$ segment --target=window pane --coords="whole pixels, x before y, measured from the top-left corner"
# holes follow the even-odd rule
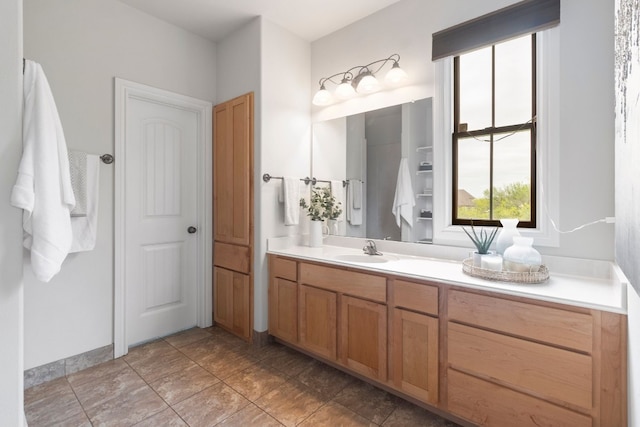
[[[530,141],[531,137],[530,130],[525,130],[498,140],[506,136],[497,134],[494,139],[494,175],[493,206],[494,212],[493,219],[510,218],[517,218],[521,221],[531,221],[531,197],[530,164],[531,160]]]
[[[467,123],[469,130],[483,129],[492,125],[492,121],[491,117],[492,111],[491,107],[492,95],[491,73],[492,53],[491,46],[477,51],[462,55],[459,58],[460,97],[459,101],[460,111],[459,123]]]
[[[497,127],[528,122],[532,115],[531,109],[532,101],[532,70],[531,49],[532,41],[531,34],[523,37],[499,44],[495,46],[495,118]]]
[[[490,153],[490,143],[481,141],[471,138],[458,139],[458,154],[457,163],[458,167],[457,171],[458,175],[458,196],[457,217],[460,219],[489,219],[489,210],[488,197],[490,165],[489,159]]]

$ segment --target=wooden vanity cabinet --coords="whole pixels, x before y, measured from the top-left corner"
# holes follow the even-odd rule
[[[479,426],[580,426],[605,427],[626,425],[626,315],[437,283],[314,263],[270,255],[269,332],[289,344],[368,379],[374,383],[420,402],[456,420]]]
[[[328,359],[339,363],[370,378],[385,381],[387,377],[387,333],[386,278],[375,275],[306,263],[299,263],[299,298],[298,302],[299,318],[299,345],[303,348]]]
[[[294,343],[298,343],[298,296],[297,273],[297,264],[295,261],[283,259],[278,257],[269,257],[269,264],[270,277],[269,288],[269,333],[288,342]]]
[[[480,425],[503,426],[521,425],[526,426],[603,426],[626,425],[623,359],[624,338],[621,334],[624,328],[624,316],[599,311],[452,289],[447,290],[448,321],[446,331],[447,347],[447,411]]]
[[[438,287],[397,279],[392,283],[393,313],[393,327],[391,341],[391,349],[393,356],[393,385],[403,392],[427,403],[434,404],[438,403],[439,385],[439,332],[438,307]]]

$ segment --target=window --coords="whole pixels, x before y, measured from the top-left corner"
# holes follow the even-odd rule
[[[452,224],[498,225],[501,218],[519,218],[519,227],[536,228],[536,37],[534,33],[457,56],[453,63],[454,100],[453,105],[452,160]]]

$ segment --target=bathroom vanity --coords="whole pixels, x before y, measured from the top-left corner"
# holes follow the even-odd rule
[[[366,255],[359,249],[325,245],[321,248],[271,245],[269,249],[269,333],[279,341],[406,398],[453,420],[471,425],[510,426],[626,426],[626,344],[625,283],[618,279],[614,271],[610,277],[587,277],[555,274],[543,285],[524,285],[487,281],[464,275],[459,262],[389,253],[379,257]]]

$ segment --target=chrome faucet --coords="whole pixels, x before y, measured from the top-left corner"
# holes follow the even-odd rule
[[[363,248],[364,253],[368,254],[369,255],[382,255],[382,253],[378,251],[375,242],[372,240],[366,240],[367,244]]]

